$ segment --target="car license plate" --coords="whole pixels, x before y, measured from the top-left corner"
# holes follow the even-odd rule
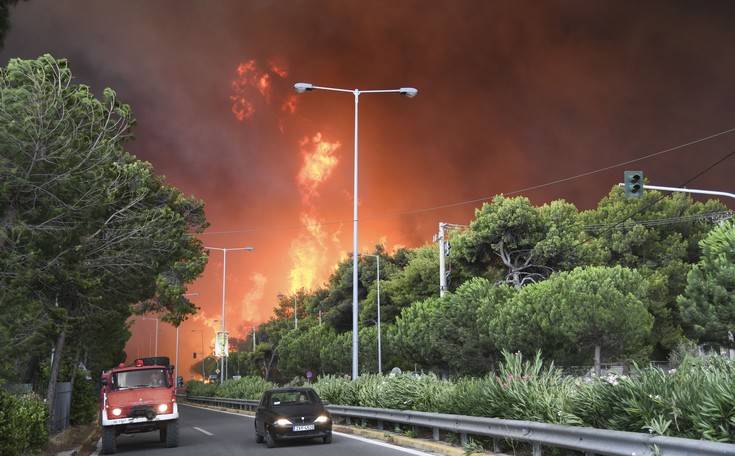
[[[307,425],[294,425],[293,427],[293,431],[307,431],[314,430],[315,428],[314,424],[311,424]]]

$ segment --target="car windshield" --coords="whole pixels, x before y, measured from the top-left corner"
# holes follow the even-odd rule
[[[118,372],[113,375],[113,388],[120,389],[147,387],[168,387],[168,380],[164,369],[145,369],[141,370]]]
[[[281,391],[272,393],[271,403],[273,406],[295,405],[300,404],[312,404],[316,402],[316,398],[313,392],[307,391]]]

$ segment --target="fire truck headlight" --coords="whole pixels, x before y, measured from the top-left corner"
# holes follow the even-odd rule
[[[158,412],[161,413],[165,413],[168,409],[168,405],[166,404],[160,404],[158,407]]]
[[[116,416],[120,416],[122,414],[122,410],[119,408],[113,408],[112,411],[112,415],[118,417]]]

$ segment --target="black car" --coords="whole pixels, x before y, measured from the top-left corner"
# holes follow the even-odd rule
[[[270,449],[280,440],[321,438],[324,443],[331,443],[332,437],[332,419],[318,395],[312,388],[277,388],[265,392],[262,397],[257,410],[255,420],[256,441],[261,444],[264,440]]]

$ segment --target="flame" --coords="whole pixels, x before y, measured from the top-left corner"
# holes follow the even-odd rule
[[[302,165],[296,177],[302,197],[304,209],[300,217],[301,224],[305,231],[292,241],[289,253],[292,261],[292,268],[289,275],[290,285],[290,291],[295,292],[302,289],[310,290],[317,286],[324,278],[324,271],[328,271],[330,247],[339,245],[339,228],[332,234],[325,232],[321,220],[315,215],[316,211],[313,201],[318,194],[318,189],[331,175],[339,161],[336,153],[341,146],[339,142],[330,142],[324,139],[321,133],[317,132],[314,136],[303,138],[299,143],[300,152],[303,158]]]
[[[302,192],[302,199],[307,202],[318,194],[318,188],[331,174],[338,161],[337,157],[334,155],[341,145],[339,142],[330,142],[323,140],[321,133],[318,133],[310,139],[306,137],[300,143],[303,160],[302,166],[297,176],[297,179]]]
[[[286,68],[269,61],[267,70],[262,70],[255,59],[240,62],[235,71],[235,77],[231,82],[232,94],[229,98],[232,102],[232,111],[238,121],[247,121],[256,113],[254,98],[259,94],[266,104],[270,104],[273,87],[273,76],[283,79],[287,76]],[[291,93],[281,105],[282,112],[294,113],[296,104],[295,98]]]
[[[294,114],[296,111],[297,97],[294,95],[290,95],[284,102],[281,107],[281,110],[290,114]]]
[[[275,74],[281,78],[286,78],[288,74],[286,69],[283,67],[272,61],[270,61],[269,64],[269,68],[272,73]]]

